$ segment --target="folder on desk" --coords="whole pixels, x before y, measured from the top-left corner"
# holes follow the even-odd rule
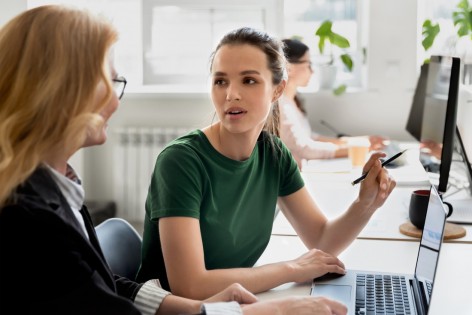
[[[422,168],[420,169],[412,165],[406,165],[401,167],[393,169],[388,170],[389,174],[394,178],[398,186],[427,186],[431,185],[431,183],[427,173]]]

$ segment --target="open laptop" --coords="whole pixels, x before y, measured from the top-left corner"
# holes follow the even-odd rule
[[[346,275],[331,280],[314,280],[311,290],[311,296],[326,296],[344,303],[348,308],[348,314],[413,314],[426,315],[430,305],[435,275],[444,232],[447,212],[436,189],[432,186],[424,228],[420,242],[415,270],[414,274],[398,274],[353,270],[347,270]]]

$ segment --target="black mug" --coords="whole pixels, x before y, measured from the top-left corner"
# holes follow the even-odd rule
[[[427,209],[429,201],[430,190],[416,190],[412,192],[410,201],[409,210],[409,216],[411,223],[417,227],[417,228],[422,230],[424,227]],[[446,204],[449,210],[447,216],[448,217],[452,216],[453,207],[450,203],[442,201]],[[441,199],[443,194],[439,193],[441,197]]]

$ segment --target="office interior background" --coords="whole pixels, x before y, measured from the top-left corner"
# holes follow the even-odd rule
[[[261,0],[257,1],[241,0],[226,1],[206,0],[70,0],[57,1],[36,0],[0,1],[0,25],[27,8],[49,3],[65,3],[99,12],[114,22],[121,36],[115,50],[117,71],[129,81],[119,109],[111,121],[109,129],[109,141],[103,146],[85,149],[74,156],[71,163],[82,176],[88,200],[105,201],[123,199],[123,186],[137,186],[129,177],[141,178],[142,189],[135,194],[135,207],[129,200],[120,202],[119,213],[123,214],[127,207],[134,207],[133,211],[144,214],[144,199],[152,169],[139,169],[141,151],[137,150],[134,157],[137,165],[133,175],[123,163],[123,155],[130,156],[119,147],[123,130],[152,130],[173,135],[209,125],[215,118],[208,92],[208,59],[219,38],[228,31],[241,26],[250,26],[263,29],[280,38],[299,36],[310,48],[315,74],[309,86],[301,91],[313,129],[322,134],[334,136],[334,132],[319,122],[325,121],[343,133],[353,135],[376,134],[403,141],[414,141],[405,128],[421,63],[432,54],[455,55],[461,57],[463,62],[469,63],[467,52],[472,52],[470,35],[458,40],[452,16],[461,0]],[[332,20],[334,31],[346,37],[351,43],[346,51],[352,56],[354,63],[353,71],[349,73],[335,57],[338,70],[335,86],[346,83],[347,91],[341,95],[334,95],[331,88],[320,88],[321,68],[330,55],[320,55],[315,31],[324,20]],[[433,45],[427,52],[422,45],[422,25],[427,18],[442,28]],[[335,46],[332,51],[337,58],[343,51]],[[152,156],[151,166],[156,156]]]

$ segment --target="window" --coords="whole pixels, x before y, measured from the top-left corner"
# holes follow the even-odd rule
[[[340,56],[344,51],[337,47],[325,47],[325,53],[321,55],[318,48],[318,37],[314,36],[316,31],[322,22],[329,19],[333,22],[333,31],[347,38],[350,43],[350,47],[347,51],[354,61],[354,68],[352,73],[345,68],[338,57],[333,60],[338,67],[337,84],[346,83],[350,86],[361,87],[361,82],[362,64],[364,63],[363,48],[364,45],[359,37],[359,12],[362,8],[359,1],[353,0],[291,0],[289,4],[287,0],[284,11],[285,22],[284,25],[284,37],[290,38],[294,36],[300,37],[305,44],[309,46],[312,60],[315,66],[315,72],[314,80],[311,80],[310,85],[306,90],[311,91],[317,88],[318,82],[317,69],[316,67],[326,63],[331,49],[334,56]]]
[[[464,58],[469,51],[469,54],[472,50],[470,43],[470,37],[466,36],[459,38],[457,34],[457,27],[454,26],[453,19],[453,12],[459,10],[457,6],[461,0],[430,0],[422,2],[420,8],[424,13],[424,20],[428,19],[432,21],[433,24],[439,24],[440,30],[432,46],[426,53],[422,46],[419,55],[422,61],[432,55],[454,55]],[[424,21],[420,21],[421,26]]]
[[[351,86],[360,86],[362,57],[358,26],[359,12],[358,4],[363,0],[236,0],[230,1],[210,0],[68,0],[28,0],[28,8],[45,4],[66,4],[88,9],[109,18],[117,28],[120,34],[120,39],[115,50],[115,63],[118,71],[128,79],[127,93],[138,92],[167,93],[206,92],[209,70],[209,58],[218,41],[225,33],[238,27],[247,26],[265,30],[273,35],[281,37],[301,36],[306,44],[310,45],[314,63],[320,58],[314,33],[322,21],[329,19],[334,22],[334,30],[349,39],[351,45],[349,52],[355,61],[354,73],[349,73],[344,69],[338,76],[339,81],[347,83]],[[338,54],[340,50],[335,46],[333,53]]]
[[[65,4],[87,9],[103,15],[112,21],[120,33],[120,40],[115,51],[115,63],[119,72],[125,74],[128,80],[128,92],[145,91],[157,92],[162,91],[180,92],[191,91],[205,92],[209,71],[208,67],[210,54],[223,34],[238,27],[247,26],[265,30],[275,35],[280,34],[280,21],[282,14],[283,0],[239,0],[233,1],[205,0],[199,1],[183,0],[28,0],[28,8],[46,4]]]
[[[276,1],[239,1],[228,3],[220,1],[184,1],[151,0],[144,1],[143,14],[143,25],[148,25],[143,29],[144,39],[144,55],[143,84],[183,84],[192,85],[200,83],[205,83],[209,72],[209,57],[220,38],[228,32],[242,26],[246,26],[276,32],[276,21],[275,17]]]
[[[115,26],[119,33],[119,40],[116,44],[115,55],[115,65],[118,72],[126,77],[129,82],[129,85],[126,92],[130,91],[129,86],[135,86],[137,82],[142,82],[141,65],[142,61],[141,54],[142,50],[141,21],[141,8],[138,1],[132,0],[37,0],[28,0],[27,4],[29,8],[47,4],[63,4],[82,9],[84,8],[108,18]]]

